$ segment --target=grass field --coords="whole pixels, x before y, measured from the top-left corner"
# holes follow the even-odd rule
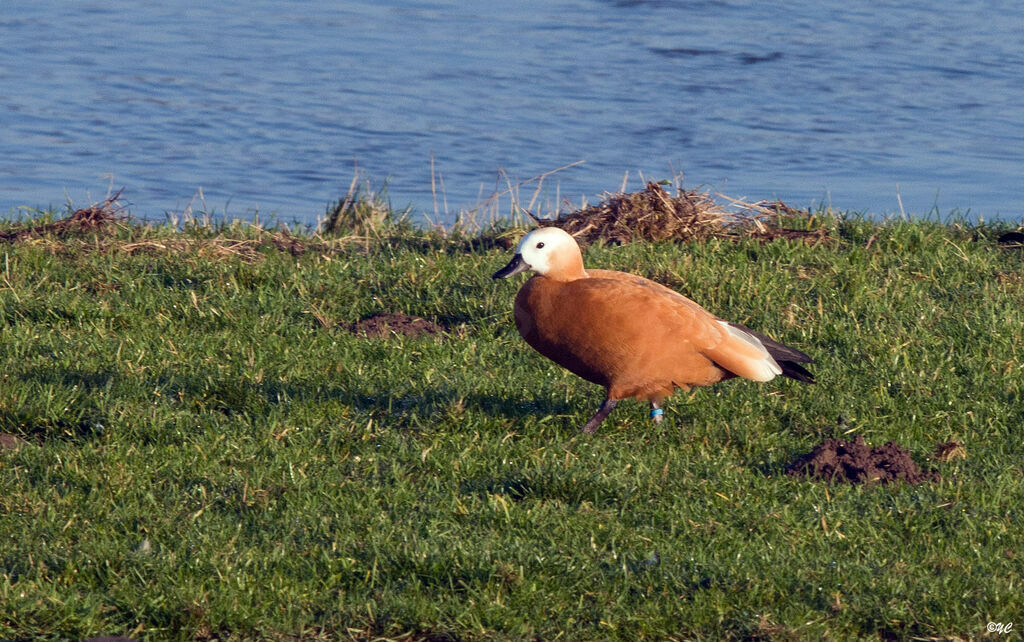
[[[999,226],[897,221],[877,223],[854,214],[815,218],[835,243],[729,241],[591,246],[584,254],[589,266],[631,270],[667,283],[728,320],[741,322],[814,355],[818,385],[732,381],[668,400],[665,423],[655,427],[641,404],[624,402],[594,436],[578,434],[603,392],[543,359],[518,338],[510,308],[521,279],[495,283],[489,276],[510,258],[507,250],[476,250],[402,226],[376,240],[330,239],[286,252],[245,226],[175,229],[135,225],[69,238],[33,237],[0,246],[0,430],[28,443],[0,453],[0,639],[56,639],[115,633],[148,640],[487,639],[912,639],[985,637],[989,621],[1024,627],[1024,397],[1024,269],[1021,250],[997,245]],[[786,476],[785,465],[825,438],[860,435],[873,445],[897,440],[943,479],[920,485],[832,485]],[[421,316],[448,328],[437,337],[368,339],[350,333],[349,323],[381,310]],[[937,443],[962,442],[967,457],[941,463],[931,457]]]

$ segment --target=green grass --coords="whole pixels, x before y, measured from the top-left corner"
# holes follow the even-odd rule
[[[130,253],[129,242],[216,238],[212,231],[130,227],[116,240],[28,241],[0,247],[0,431],[19,435],[31,445],[0,453],[0,638],[73,639],[112,633],[147,639],[293,640],[379,637],[423,639],[870,639],[984,636],[986,623],[1024,620],[1024,461],[1019,443],[1024,416],[1024,270],[1021,252],[998,247],[995,227],[918,222],[874,223],[856,215],[821,219],[840,241],[836,246],[725,241],[589,248],[588,265],[639,272],[668,283],[727,319],[744,323],[815,355],[818,384],[730,382],[668,400],[664,424],[649,424],[643,404],[624,402],[593,437],[576,432],[600,402],[602,391],[542,359],[518,337],[511,320],[511,301],[520,282],[493,282],[489,275],[509,259],[503,250],[463,252],[453,243],[415,236],[329,246],[297,256],[265,248],[252,257],[150,247]],[[940,482],[915,486],[832,486],[785,476],[785,464],[826,437],[857,435],[875,445],[894,439],[943,476]],[[369,340],[350,335],[345,324],[378,311],[402,312],[442,322],[451,329],[444,338]],[[928,459],[937,443],[963,442],[968,457],[945,464]]]

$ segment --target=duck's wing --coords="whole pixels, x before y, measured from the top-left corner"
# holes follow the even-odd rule
[[[738,330],[739,336],[747,340],[753,339],[764,349],[781,369],[781,374],[791,378],[814,384],[814,376],[799,363],[813,363],[813,359],[808,355],[796,349],[781,343],[763,334],[738,323],[726,322],[708,312],[700,305],[666,286],[641,276],[619,271],[603,270],[586,270],[591,277],[615,280],[644,287],[690,308],[703,313],[726,325],[735,336]],[[768,367],[768,371],[774,372],[774,368]],[[767,376],[767,372],[762,372],[762,376]]]
[[[586,271],[590,278],[608,279],[636,285],[647,289],[653,293],[673,300],[693,310],[697,313],[703,313],[713,318],[717,318],[692,300],[666,286],[641,276],[619,271],[595,269],[587,269]]]
[[[573,309],[588,310],[592,325],[591,331],[602,334],[602,343],[614,345],[617,333],[623,337],[650,336],[651,340],[665,343],[664,350],[670,350],[671,343],[685,341],[724,370],[741,377],[766,382],[783,371],[757,337],[720,319],[689,299],[665,287],[643,278],[619,272],[588,270],[589,278],[574,281],[562,290],[564,301],[560,307],[570,315]],[[597,326],[598,320],[603,321],[606,326]]]

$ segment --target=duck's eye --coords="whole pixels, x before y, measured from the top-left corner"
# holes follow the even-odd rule
[[[542,242],[538,242],[536,246],[537,249],[541,249],[544,247],[544,243]]]

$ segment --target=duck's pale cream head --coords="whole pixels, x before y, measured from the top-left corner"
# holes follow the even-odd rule
[[[562,229],[555,227],[543,227],[531,231],[523,237],[517,247],[513,259],[503,268],[493,275],[494,279],[507,278],[527,270],[532,270],[538,274],[559,280],[571,280],[586,276],[583,267],[582,256],[578,245],[573,237]]]

